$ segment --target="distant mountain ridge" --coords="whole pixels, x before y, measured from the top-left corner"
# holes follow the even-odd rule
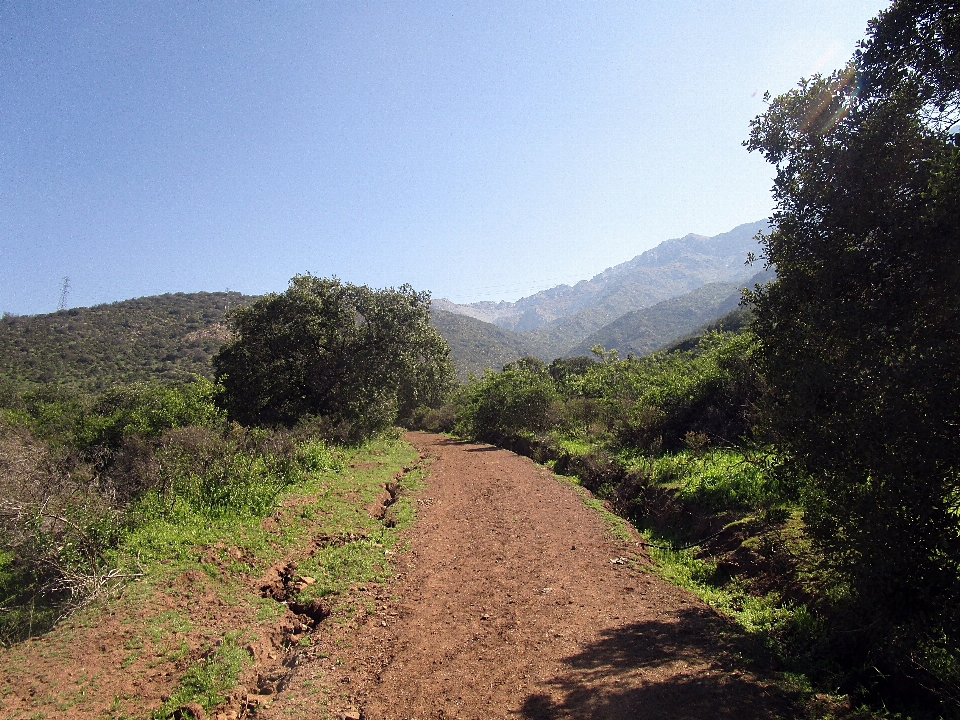
[[[574,286],[560,285],[513,302],[507,301],[457,304],[445,299],[434,299],[434,308],[470,316],[512,331],[537,334],[537,340],[555,349],[579,340],[625,313],[643,308],[712,282],[734,282],[748,278],[755,272],[744,265],[748,253],[760,250],[755,235],[768,227],[767,219],[741,225],[728,232],[711,237],[693,234],[666,241],[626,262],[607,269],[590,279],[579,282]],[[549,325],[557,326],[558,330],[544,330]]]
[[[668,299],[649,307],[627,313],[607,324],[567,351],[567,357],[589,354],[592,347],[599,344],[607,350],[617,350],[621,357],[632,354],[639,356],[661,349],[669,343],[692,332],[708,323],[737,309],[740,303],[742,289],[773,279],[773,272],[763,271],[745,281],[706,284],[688,293]]]

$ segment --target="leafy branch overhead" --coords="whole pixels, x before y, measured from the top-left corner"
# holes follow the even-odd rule
[[[795,90],[770,100],[768,111],[753,121],[748,149],[762,153],[776,168],[772,230],[763,237],[765,261],[776,268],[777,280],[753,292],[758,365],[772,391],[766,419],[773,440],[808,484],[804,501],[808,532],[845,583],[850,628],[836,640],[847,665],[861,670],[850,674],[850,684],[875,689],[885,676],[906,677],[941,698],[960,696],[960,518],[957,513],[960,470],[960,218],[960,147],[950,129],[960,118],[960,13],[955,2],[896,2],[871,24],[869,36],[847,69],[802,81]]]

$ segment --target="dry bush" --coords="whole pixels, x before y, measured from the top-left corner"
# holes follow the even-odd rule
[[[23,634],[17,620],[18,609],[30,605],[31,617],[38,602],[43,607],[48,624],[68,614],[85,602],[111,588],[120,577],[119,571],[104,566],[104,553],[112,543],[118,529],[116,512],[100,492],[92,468],[82,463],[69,451],[54,451],[38,441],[26,430],[0,424],[0,548],[6,555],[4,581],[0,585],[4,615],[0,620],[0,631],[6,639]]]

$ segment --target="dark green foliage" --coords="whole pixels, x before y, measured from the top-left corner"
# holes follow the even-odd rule
[[[236,334],[214,358],[216,374],[223,387],[222,402],[231,418],[248,425],[291,425],[308,416],[324,417],[344,439],[359,440],[395,423],[399,417],[409,416],[417,406],[438,404],[453,379],[448,346],[440,334],[429,325],[429,295],[409,288],[376,290],[304,274],[293,278],[286,293],[265,295],[250,306],[240,308],[230,317]]]
[[[748,333],[726,337],[713,333],[702,338],[694,352],[669,355],[655,361],[639,361],[648,364],[647,371],[631,382],[634,389],[630,407],[617,426],[617,433],[624,444],[656,451],[683,447],[691,433],[705,436],[710,444],[735,443],[750,431],[754,417],[754,406],[762,391],[761,381],[754,368],[752,360],[755,344],[753,337]]]
[[[458,427],[463,434],[485,440],[498,441],[518,433],[542,430],[548,426],[551,406],[558,396],[553,380],[543,362],[534,358],[525,357],[514,363],[507,364],[501,373],[488,372],[481,378],[467,386],[462,390],[460,417]]]
[[[596,364],[597,360],[585,355],[566,358],[558,358],[552,361],[548,367],[548,371],[553,379],[557,382],[562,383],[569,378],[574,377],[583,376]]]
[[[705,434],[708,443],[733,442],[750,431],[753,404],[760,392],[760,383],[751,363],[754,342],[749,334],[731,335],[712,334],[702,340],[694,352],[617,360],[615,354],[601,352],[603,362],[584,357],[556,360],[548,366],[531,357],[506,365],[501,373],[489,372],[462,389],[459,402],[459,431],[474,437],[501,442],[509,437],[555,429],[570,437],[598,439],[658,451],[683,447],[689,433]]]
[[[849,678],[886,694],[927,692],[955,715],[960,693],[960,433],[960,149],[945,129],[958,119],[957,8],[953,3],[897,2],[870,27],[872,35],[852,66],[825,78],[816,77],[772,101],[767,112],[754,121],[749,145],[776,166],[774,229],[763,238],[765,259],[777,269],[777,280],[754,294],[755,331],[760,339],[758,360],[772,392],[767,424],[775,442],[809,483],[804,498],[810,535],[845,585],[835,650],[862,673]]]
[[[956,121],[957,102],[960,91],[960,4],[954,1],[898,0],[876,20],[871,23],[869,40],[858,54],[857,63],[865,87],[885,95],[904,93],[912,95],[927,107],[928,113],[924,119],[945,123],[944,128]]]
[[[55,383],[98,392],[116,383],[146,382],[185,383],[197,375],[212,377],[211,358],[228,335],[225,320],[226,307],[249,302],[250,298],[234,292],[170,294],[33,316],[6,316],[0,319],[0,375],[7,384]]]

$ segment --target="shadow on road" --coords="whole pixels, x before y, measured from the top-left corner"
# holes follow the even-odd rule
[[[475,441],[460,440],[449,438],[444,438],[437,444],[447,446],[462,446],[475,445]],[[466,447],[465,452],[493,452],[502,450],[502,448],[491,445],[485,445],[478,447]]]
[[[519,717],[535,720],[553,720],[561,718],[625,719],[638,720],[727,718],[741,720],[795,717],[796,713],[786,698],[772,688],[763,686],[750,676],[738,673],[729,656],[718,655],[717,622],[703,610],[692,609],[680,614],[679,622],[646,621],[605,630],[601,640],[585,647],[577,654],[563,659],[568,670],[547,681],[563,697],[559,702],[546,693],[527,696],[518,713]],[[636,675],[641,669],[644,675],[641,681]]]

